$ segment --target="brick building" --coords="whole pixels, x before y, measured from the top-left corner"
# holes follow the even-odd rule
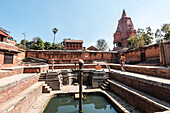
[[[114,50],[122,50],[124,48],[128,47],[130,45],[127,41],[128,38],[132,35],[136,35],[136,30],[134,28],[131,18],[126,16],[126,13],[124,9],[123,12],[121,19],[118,21],[118,25],[115,33],[114,34],[114,40],[113,42],[114,46]]]
[[[83,46],[83,40],[65,40],[64,42],[65,50],[82,50]]]
[[[91,46],[86,49],[88,50],[99,51],[96,47],[92,46]]]
[[[20,58],[19,59],[22,60],[25,56],[25,50],[19,50],[18,47],[15,46],[16,42],[17,41],[13,40],[13,38],[8,34],[9,32],[1,28],[0,29],[0,69],[2,68],[9,67],[13,67],[18,65],[18,64],[18,54]]]
[[[9,34],[10,32],[0,27],[0,42],[4,42],[14,45],[16,44],[16,42]]]

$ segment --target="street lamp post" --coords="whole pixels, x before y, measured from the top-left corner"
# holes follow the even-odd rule
[[[21,34],[25,35],[24,36],[24,47],[26,47],[26,33],[25,32]]]
[[[82,113],[82,106],[83,102],[82,95],[83,95],[82,91],[83,77],[83,71],[82,70],[84,62],[81,58],[79,61],[79,113]]]

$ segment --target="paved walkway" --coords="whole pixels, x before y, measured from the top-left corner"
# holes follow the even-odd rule
[[[169,79],[158,77],[151,76],[142,74],[135,73],[129,72],[122,72],[119,70],[112,69],[110,70],[116,73],[119,73],[125,75],[127,75],[132,77],[136,77],[145,80],[143,79],[151,81],[158,83],[161,83],[161,85],[164,84],[169,87],[170,87],[170,79]]]

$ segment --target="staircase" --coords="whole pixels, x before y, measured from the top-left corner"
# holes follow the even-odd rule
[[[106,90],[107,88],[114,93],[132,105],[137,109],[144,113],[148,113],[161,112],[165,111],[170,110],[170,80],[168,76],[166,78],[158,75],[154,76],[148,75],[144,71],[142,75],[142,73],[140,70],[140,68],[138,68],[140,72],[141,73],[128,72],[122,72],[120,71],[121,70],[111,69],[110,75],[110,79],[105,80],[101,87],[102,89]],[[148,66],[148,70],[146,66],[146,71],[149,71],[150,69]],[[159,67],[155,68],[159,71]],[[168,67],[166,71],[170,70]],[[135,66],[134,69],[135,71]],[[162,69],[161,67],[160,70]]]
[[[109,90],[109,84],[108,80],[110,79],[106,79],[103,83],[102,82],[101,89],[105,90]]]
[[[46,84],[43,84],[42,94],[43,93],[49,93],[53,90],[50,88],[51,87]]]

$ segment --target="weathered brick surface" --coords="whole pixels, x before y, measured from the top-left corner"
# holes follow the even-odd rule
[[[40,76],[35,76],[27,80],[20,81],[20,83],[16,82],[16,84],[9,88],[10,87],[5,87],[5,89],[4,90],[0,92],[0,103],[2,103],[8,100],[13,97],[17,94],[21,92],[34,84],[38,81],[39,77]]]
[[[124,89],[124,88],[117,85],[113,83],[110,83],[110,87],[111,91],[112,91],[119,96],[132,105],[137,109],[144,113],[153,113],[159,111],[163,111],[167,110],[167,109],[161,106],[159,106],[155,104],[151,101],[150,101],[147,99],[142,97],[142,95],[137,94],[132,92],[132,91]]]
[[[6,70],[8,72],[0,72],[0,79],[3,78],[11,76],[18,74],[19,74],[23,73],[23,68],[18,68],[14,69],[10,70],[12,69],[3,69],[1,70]]]
[[[50,63],[52,62],[52,59],[54,59],[54,63],[59,64],[57,63],[61,64],[63,63],[65,64],[78,62],[79,59],[83,59],[85,63],[90,63],[94,60],[106,60],[108,62],[112,62],[117,60],[117,57],[115,56],[115,52],[98,52],[92,51],[94,52],[82,51],[68,51],[70,50],[64,51],[39,51],[34,50],[30,51],[27,51],[26,53],[26,57],[32,57],[44,59],[49,61],[47,62]]]
[[[170,88],[168,87],[164,87],[162,84],[164,83],[157,83],[153,81],[146,80],[134,77],[132,77],[118,73],[112,72],[111,74],[110,72],[111,78],[124,84],[130,87],[134,88],[143,92],[147,94],[151,95],[167,102],[170,102],[170,98],[167,97],[170,97]]]
[[[26,98],[23,98],[20,102],[16,103],[18,104],[14,106],[14,110],[13,108],[10,112],[9,110],[9,113],[26,113],[26,112],[30,107],[38,98],[42,93],[42,85],[41,85],[35,89],[33,89],[33,91],[29,93],[24,97]]]
[[[24,69],[24,73],[37,73],[37,69],[39,74],[40,73],[47,71],[49,68],[49,66],[42,66],[38,67],[40,66],[34,66],[36,67],[32,66],[34,67],[30,66],[29,67],[25,67]]]
[[[124,51],[125,58],[126,56],[126,61],[136,62],[140,62],[141,61],[141,49],[142,49],[142,52],[146,52],[145,53],[146,58],[145,56],[146,60],[146,61],[155,62],[155,60],[152,61],[152,59],[156,59],[159,60],[159,56],[160,58],[159,53],[159,45],[157,44],[153,44],[155,45],[151,45],[147,47],[142,47],[144,48],[138,49],[133,50],[125,52]],[[156,61],[158,62],[160,61]]]

